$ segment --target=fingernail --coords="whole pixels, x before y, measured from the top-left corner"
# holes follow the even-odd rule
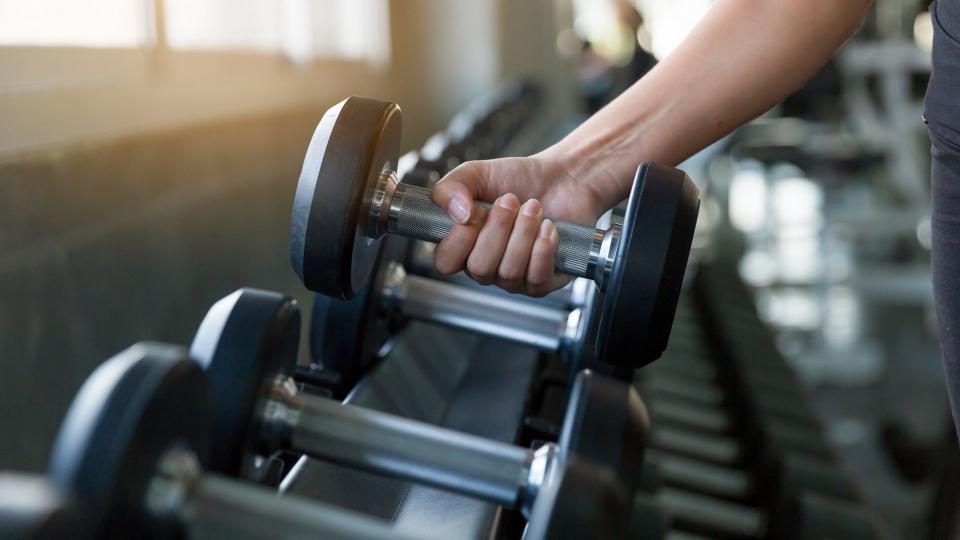
[[[526,216],[531,217],[535,217],[539,215],[541,210],[541,205],[537,199],[530,199],[524,203],[521,209],[521,213]]]
[[[516,211],[519,206],[519,200],[513,193],[508,193],[498,198],[497,205],[508,210],[512,211]]]
[[[555,228],[554,224],[549,219],[545,219],[541,224],[539,230],[539,236],[544,239],[551,239]]]
[[[449,204],[448,212],[453,219],[460,224],[465,224],[469,220],[471,211],[471,205],[465,201],[460,197],[454,197]]]

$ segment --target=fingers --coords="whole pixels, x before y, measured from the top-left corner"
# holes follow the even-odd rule
[[[497,282],[500,287],[511,292],[522,292],[525,285],[527,270],[532,250],[543,215],[541,203],[535,199],[530,199],[522,205],[514,223],[508,242],[497,272]]]
[[[434,249],[434,265],[440,273],[451,274],[463,270],[471,277],[482,284],[495,283],[506,290],[536,296],[542,296],[566,284],[570,278],[554,273],[554,254],[560,239],[554,223],[543,220],[543,206],[538,200],[530,199],[521,207],[519,198],[511,192],[500,196],[489,210],[474,206],[474,200],[490,200],[499,192],[514,191],[500,184],[516,175],[507,174],[520,162],[502,160],[466,162],[451,172],[433,188],[433,200],[455,222],[451,231]]]
[[[488,212],[485,222],[478,236],[473,249],[467,260],[466,267],[470,276],[481,284],[489,284],[494,282],[495,278],[513,229],[520,203],[516,196],[511,193],[507,193],[497,199]]]
[[[554,256],[559,243],[559,234],[553,222],[547,219],[542,221],[539,228],[536,240],[534,241],[526,276],[526,288],[525,293],[531,296],[543,296],[565,285],[571,279],[564,275],[555,273],[554,266]]]
[[[468,256],[473,249],[484,219],[483,211],[473,206],[473,201],[483,185],[487,166],[482,162],[467,162],[453,170],[435,186],[432,193],[433,200],[455,221],[451,232],[439,243],[434,251],[434,266],[440,273],[453,274],[463,269]]]
[[[474,217],[473,202],[481,192],[486,181],[487,169],[487,163],[480,161],[474,161],[462,164],[437,183],[433,190],[432,195],[434,202],[450,216],[456,224],[465,225]]]

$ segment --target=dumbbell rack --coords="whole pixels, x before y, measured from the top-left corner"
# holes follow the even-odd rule
[[[675,320],[670,348],[658,362],[639,374],[639,389],[652,413],[654,459],[659,462],[660,484],[652,487],[656,499],[673,512],[672,528],[697,535],[724,537],[792,537],[802,525],[805,537],[817,537],[820,530],[843,531],[843,538],[874,538],[881,534],[877,518],[867,510],[856,487],[838,464],[801,382],[775,346],[773,332],[758,316],[751,294],[732,266],[718,262],[699,267]]]
[[[348,403],[399,415],[506,442],[516,440],[527,395],[538,364],[537,353],[528,348],[427,325],[413,323],[408,326],[388,357],[359,383],[344,401]],[[484,537],[498,526],[500,513],[497,507],[481,501],[400,480],[382,477],[302,457],[281,484],[281,491],[304,495],[335,505],[339,505],[393,521],[399,530],[436,532],[441,537]]]
[[[642,538],[693,535],[700,537],[741,538],[790,536],[791,520],[805,518],[788,504],[794,495],[814,500],[802,508],[818,508],[814,528],[824,519],[853,524],[846,537],[872,537],[874,521],[862,509],[859,494],[835,461],[820,424],[791,368],[775,348],[771,331],[757,316],[751,295],[730,264],[716,263],[687,271],[695,275],[682,296],[669,347],[661,359],[638,373],[637,386],[652,415],[653,432],[643,493],[636,506],[654,513],[636,511],[633,535]],[[333,391],[343,401],[526,446],[557,439],[569,387],[569,369],[554,355],[458,331],[411,323],[398,337],[391,352],[373,368],[348,379],[348,387]],[[300,458],[281,484],[281,489],[391,520],[400,531],[435,532],[441,536],[514,538],[522,535],[523,519],[486,503],[415,484]],[[496,149],[475,143],[470,152],[491,151],[486,155],[470,155],[454,133],[433,136],[408,172],[412,182],[433,182],[462,160],[525,152],[522,137]],[[531,121],[529,109],[511,117],[518,126]]]
[[[850,538],[875,537],[876,525],[847,476],[836,464],[814,412],[789,366],[773,345],[773,334],[758,317],[748,290],[733,273],[714,266],[700,267],[684,293],[670,345],[663,358],[638,374],[637,385],[652,415],[653,433],[648,462],[656,464],[657,473],[643,479],[646,493],[637,499],[651,500],[667,514],[656,527],[649,523],[649,514],[635,513],[637,538],[677,537],[774,538],[789,536],[792,519],[805,519],[786,507],[779,492],[790,488],[820,512],[812,527],[850,523]],[[569,383],[568,369],[556,358],[525,347],[444,328],[412,323],[404,330],[389,356],[354,388],[344,401],[522,445],[555,439],[560,427]],[[427,487],[301,458],[284,480],[280,489],[392,520],[399,530],[448,532],[451,536],[515,538],[522,533],[523,520],[486,503]],[[772,479],[784,460],[799,460],[804,478]],[[809,429],[798,431],[796,424],[805,417]],[[779,403],[770,396],[771,386],[783,398]]]

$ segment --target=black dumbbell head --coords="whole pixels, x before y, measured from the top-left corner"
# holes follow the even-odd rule
[[[381,293],[391,262],[405,259],[411,242],[406,238],[394,235],[389,235],[384,238],[370,286],[361,289],[355,297],[349,300],[340,300],[319,295],[315,296],[310,325],[310,344],[313,360],[322,365],[324,370],[337,374],[340,382],[336,391],[349,389],[370,367],[393,330],[394,319],[383,316]]]
[[[659,358],[667,344],[682,285],[699,209],[699,193],[690,178],[680,170],[650,162],[643,165],[638,169],[623,221],[622,234],[617,247],[616,260],[605,293],[596,344],[599,358],[624,370],[640,368]]]
[[[52,484],[44,476],[22,473],[0,472],[0,538],[7,540],[63,540],[89,537],[90,532],[86,530],[86,523],[66,493]]]
[[[772,537],[794,540],[813,540],[831,538],[850,540],[884,540],[892,537],[877,515],[863,505],[855,502],[838,499],[812,492],[804,492],[792,498],[787,508],[774,517]]]
[[[49,476],[58,488],[73,494],[98,538],[109,530],[109,536],[119,538],[142,538],[153,526],[144,507],[148,489],[166,453],[174,449],[192,449],[202,465],[207,455],[207,438],[209,431],[209,399],[204,372],[178,347],[141,342],[105,362],[86,380],[72,403],[58,434],[52,453]]]
[[[215,303],[201,323],[190,348],[190,356],[206,371],[212,393],[214,425],[213,432],[211,469],[229,475],[239,475],[248,459],[259,452],[261,441],[256,411],[267,397],[273,383],[281,377],[292,376],[296,365],[300,333],[300,314],[296,302],[291,298],[278,293],[246,288],[237,291]]]
[[[646,408],[632,384],[584,370],[577,375],[572,388],[559,440],[562,461],[573,459],[611,468],[629,495],[636,490],[641,473],[649,428],[649,418]]]
[[[575,374],[585,369],[596,370],[605,373],[612,371],[610,365],[602,362],[598,362],[597,353],[595,345],[600,324],[603,296],[599,289],[591,285],[591,289],[580,306],[580,321],[577,327],[576,332],[568,347],[562,350],[562,357],[570,369],[570,373]]]
[[[290,243],[292,266],[308,290],[333,297],[350,300],[368,280],[379,248],[379,240],[372,239],[365,233],[367,198],[384,170],[396,170],[399,155],[401,116],[399,107],[393,103],[351,96],[327,111],[317,127],[307,151],[296,192],[292,214]]]
[[[524,537],[531,540],[600,538],[607,539],[626,537],[628,528],[627,497],[609,470],[579,460],[570,460],[558,466],[559,470],[553,473],[557,476],[541,487],[531,513],[528,529]]]

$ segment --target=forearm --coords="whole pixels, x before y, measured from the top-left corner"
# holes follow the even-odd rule
[[[765,112],[803,84],[856,29],[870,3],[866,0],[719,0],[686,40],[652,71],[557,144],[543,152],[544,157],[562,162],[566,170],[598,192],[608,207],[627,196],[635,168],[640,162],[653,161],[674,165],[753,118]]]

